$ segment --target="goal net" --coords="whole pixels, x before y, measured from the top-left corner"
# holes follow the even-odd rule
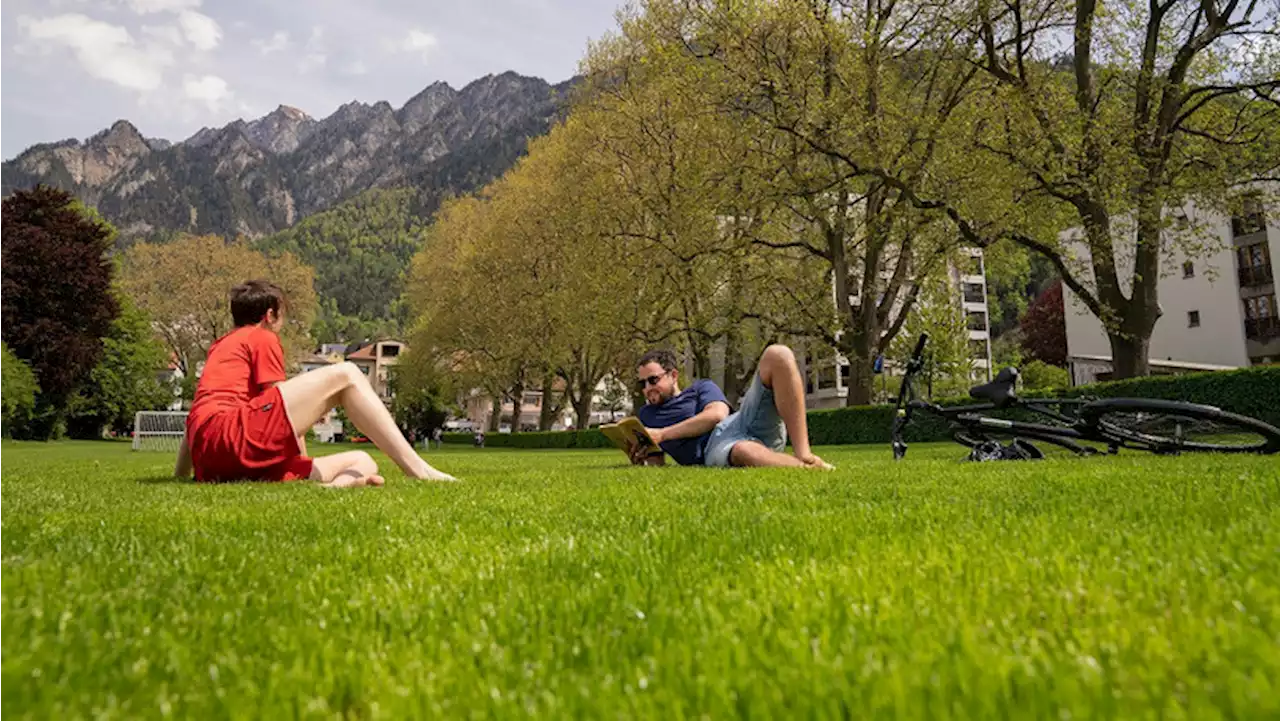
[[[166,451],[176,453],[185,432],[187,415],[187,411],[141,411],[136,414],[133,434],[132,447],[134,451]]]

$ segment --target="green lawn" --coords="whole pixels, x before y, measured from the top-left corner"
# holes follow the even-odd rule
[[[618,452],[449,449],[427,457],[466,482],[446,485],[410,482],[391,469],[387,488],[335,491],[302,484],[199,486],[167,480],[173,459],[114,444],[5,445],[3,449],[3,717],[48,719],[177,716],[212,718],[513,716],[784,717],[1277,717],[1280,713],[1280,465],[1275,458],[1123,456],[967,465],[958,446],[917,446],[896,465],[885,448],[818,449],[840,469],[833,473],[627,467]]]

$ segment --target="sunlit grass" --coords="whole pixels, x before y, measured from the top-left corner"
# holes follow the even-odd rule
[[[5,718],[266,717],[607,716],[910,717],[1275,717],[1280,711],[1280,468],[1275,458],[1138,455],[970,465],[957,445],[915,446],[901,464],[880,447],[817,449],[840,469],[833,473],[628,467],[616,451],[517,451],[450,449],[427,456],[464,484],[409,482],[388,466],[388,487],[337,492],[303,484],[199,486],[166,480],[173,459],[112,444],[3,445],[3,449],[3,711]]]

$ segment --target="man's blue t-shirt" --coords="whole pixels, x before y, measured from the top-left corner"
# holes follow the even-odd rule
[[[643,406],[636,415],[644,426],[654,428],[665,428],[694,417],[713,402],[727,403],[726,397],[714,382],[704,379],[696,381],[690,386],[661,404]],[[711,434],[709,432],[700,436],[666,441],[661,444],[662,450],[668,454],[680,465],[702,465],[704,461],[704,451]]]

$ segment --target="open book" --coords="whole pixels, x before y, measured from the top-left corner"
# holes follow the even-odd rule
[[[630,416],[620,420],[616,423],[600,425],[600,431],[616,446],[629,455],[636,446],[647,447],[651,452],[659,450],[657,445],[649,435],[643,425],[637,418]]]

